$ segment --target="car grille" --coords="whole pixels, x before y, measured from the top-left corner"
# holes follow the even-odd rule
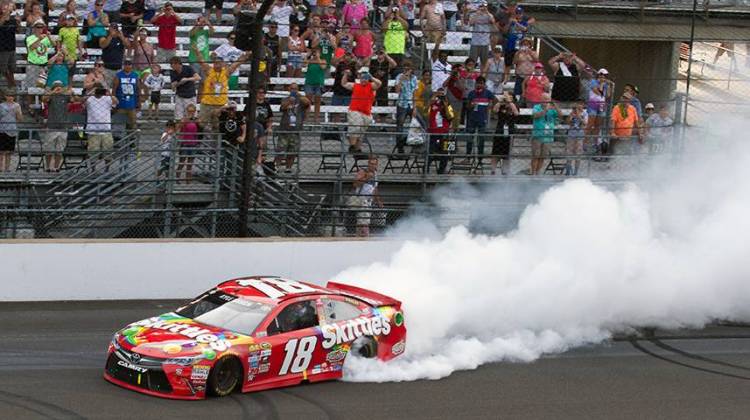
[[[118,351],[112,353],[108,358],[106,366],[106,371],[114,378],[135,386],[145,389],[154,391],[167,393],[173,390],[165,374],[161,368],[161,362],[157,370],[147,365],[137,364],[124,359],[121,354],[117,354]],[[146,372],[138,372],[118,364],[118,359],[146,369]]]

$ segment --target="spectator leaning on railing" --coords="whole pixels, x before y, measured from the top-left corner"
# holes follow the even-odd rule
[[[664,151],[664,148],[668,145],[672,135],[674,121],[669,114],[669,107],[665,104],[659,105],[659,111],[649,116],[645,123],[646,137],[650,153],[656,153]]]

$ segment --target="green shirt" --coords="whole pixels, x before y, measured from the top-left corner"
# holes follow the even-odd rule
[[[384,36],[384,45],[385,49],[388,54],[404,54],[406,41],[406,31],[400,21],[396,20],[390,21]]]
[[[320,64],[314,63],[308,63],[307,70],[305,76],[305,86],[322,86],[324,83],[325,75],[324,68]]]
[[[35,43],[39,38],[39,37],[33,34],[26,38],[27,56],[27,61],[32,64],[39,65],[46,65],[48,62],[48,55],[47,53],[48,49],[52,47],[52,44],[49,38],[45,38],[39,43],[35,49],[31,49],[31,45]]]
[[[318,45],[322,51],[320,55],[326,62],[326,63],[330,65],[332,58],[334,50],[334,46],[332,44],[330,40],[326,35],[320,41]]]
[[[63,47],[67,53],[67,57],[77,61],[78,48],[79,41],[80,35],[77,27],[64,27],[59,30],[59,36],[62,43]]]
[[[190,44],[191,46],[195,45],[197,50],[200,52],[205,62],[208,62],[210,53],[209,48],[209,30],[205,29],[197,30],[193,35],[190,35]],[[198,61],[196,56],[192,48],[191,48],[188,55],[189,62],[194,63]]]

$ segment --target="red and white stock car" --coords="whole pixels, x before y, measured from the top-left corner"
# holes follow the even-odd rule
[[[175,399],[201,399],[209,395],[224,396],[238,389],[244,392],[255,391],[297,384],[305,380],[312,382],[341,378],[343,365],[348,354],[354,351],[364,357],[389,360],[404,352],[406,333],[400,302],[387,296],[352,286],[330,282],[325,287],[273,277],[257,276],[230,280],[222,283],[175,311],[133,323],[115,334],[109,346],[104,376],[110,382],[142,393]]]

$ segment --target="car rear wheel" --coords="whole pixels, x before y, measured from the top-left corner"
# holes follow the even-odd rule
[[[377,357],[377,342],[373,338],[369,337],[363,337],[353,343],[352,347],[352,351],[358,355],[365,358],[373,358]]]
[[[209,374],[207,386],[210,393],[215,396],[226,396],[233,392],[241,382],[242,372],[242,366],[238,359],[234,357],[225,357],[217,361],[211,370]]]

